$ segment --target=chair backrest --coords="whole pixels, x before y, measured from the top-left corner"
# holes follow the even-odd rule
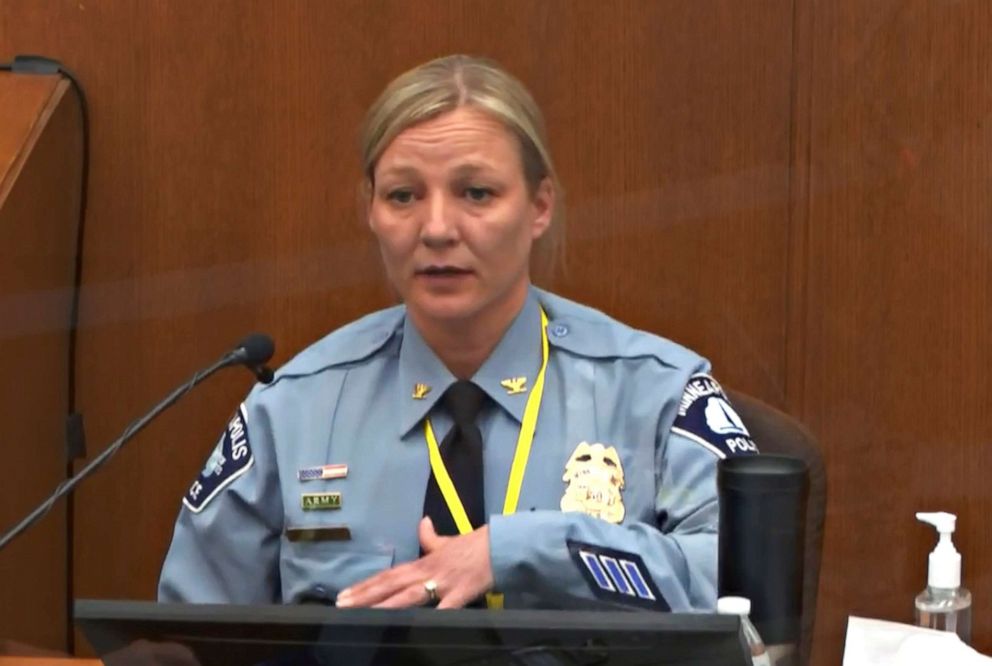
[[[799,421],[755,398],[733,390],[727,390],[728,397],[748,429],[760,452],[790,456],[804,460],[809,468],[810,482],[805,531],[803,584],[802,633],[800,644],[800,664],[805,665],[809,663],[815,618],[826,504],[826,475],[822,452],[816,440]]]

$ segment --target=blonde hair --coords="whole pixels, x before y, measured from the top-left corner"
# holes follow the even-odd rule
[[[366,113],[361,136],[362,165],[366,200],[371,196],[376,164],[393,139],[405,129],[463,106],[470,106],[486,113],[502,124],[517,137],[520,147],[525,181],[532,196],[536,194],[543,180],[549,180],[555,194],[555,208],[549,228],[535,246],[535,254],[544,260],[536,262],[545,278],[551,278],[557,265],[562,264],[564,236],[564,202],[563,193],[547,145],[543,116],[532,96],[522,83],[493,61],[485,58],[463,55],[452,55],[430,61],[401,74],[388,85]]]

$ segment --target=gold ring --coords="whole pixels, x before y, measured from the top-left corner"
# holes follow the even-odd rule
[[[435,604],[439,601],[439,597],[437,589],[437,583],[432,579],[425,582],[423,586],[428,596],[427,604]]]

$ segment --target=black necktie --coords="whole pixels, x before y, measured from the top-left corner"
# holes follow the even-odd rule
[[[481,433],[476,423],[476,419],[486,400],[486,393],[479,387],[468,380],[458,380],[448,388],[441,401],[453,420],[453,425],[440,444],[440,453],[446,469],[457,491],[472,527],[477,528],[486,523],[484,496],[483,454]],[[459,535],[458,529],[432,472],[425,492],[424,515],[429,516],[433,522],[437,534],[445,536]]]

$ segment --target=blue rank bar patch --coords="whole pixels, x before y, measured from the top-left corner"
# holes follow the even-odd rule
[[[204,468],[190,487],[183,499],[184,505],[194,513],[198,513],[227,486],[250,469],[254,461],[249,440],[246,419],[246,411],[243,403],[230,421],[222,438],[210,456]]]
[[[654,610],[670,611],[670,607],[653,582],[641,557],[636,554],[570,540],[566,542],[573,559],[579,568],[595,596],[605,601],[631,605]]]
[[[684,437],[708,449],[721,459],[729,457],[758,454],[758,450],[745,425],[730,403],[723,389],[713,377],[704,373],[692,375],[686,385],[671,432]]]

